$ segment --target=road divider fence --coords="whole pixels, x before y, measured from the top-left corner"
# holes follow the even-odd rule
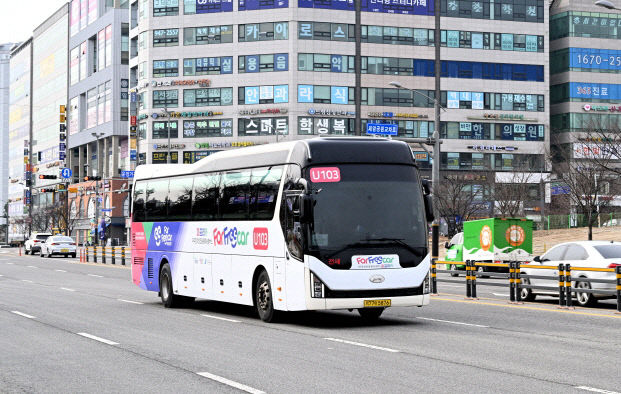
[[[503,263],[491,263],[469,261],[432,261],[432,294],[437,295],[438,282],[449,283],[465,284],[466,299],[477,299],[477,283],[487,286],[508,287],[509,293],[509,303],[520,303],[533,300],[532,290],[543,290],[545,294],[559,296],[559,308],[572,308],[574,297],[583,303],[587,295],[596,295],[616,298],[617,313],[621,313],[621,265],[607,268],[598,268],[574,266],[570,264],[548,265],[538,265],[515,261]],[[589,278],[585,276],[587,272],[594,273],[614,273],[614,278]],[[449,273],[453,278],[438,277],[437,273]],[[609,284],[608,288],[595,287],[591,284]],[[481,279],[508,279],[508,281],[494,281]],[[465,274],[465,280],[457,279],[460,274]],[[532,279],[538,280],[538,284],[531,284]],[[442,265],[448,269],[439,269],[437,265]],[[465,271],[456,269],[461,266],[465,267]],[[534,270],[527,274],[523,269]]]
[[[108,263],[115,265],[120,261],[120,265],[126,265],[126,263],[128,248],[124,246],[114,247],[108,247],[95,246],[91,247],[84,247],[80,249],[80,262],[90,262],[106,264]]]

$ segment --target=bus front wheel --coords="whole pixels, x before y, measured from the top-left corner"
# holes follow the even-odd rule
[[[171,272],[169,264],[165,263],[162,268],[160,275],[160,294],[163,305],[167,308],[174,308],[180,306],[182,302],[182,297],[178,296],[173,293],[172,278]]]
[[[255,286],[255,303],[260,319],[265,322],[271,322],[274,320],[276,313],[273,306],[273,295],[270,282],[269,277],[266,271],[262,271],[257,278]]]

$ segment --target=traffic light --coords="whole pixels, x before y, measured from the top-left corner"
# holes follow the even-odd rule
[[[101,180],[101,177],[99,176],[85,176],[84,179],[84,181],[97,181]]]
[[[55,175],[39,175],[39,179],[57,179],[57,176]]]
[[[41,191],[39,192],[44,193],[52,193],[56,191],[57,190],[53,189],[44,188],[39,190]]]

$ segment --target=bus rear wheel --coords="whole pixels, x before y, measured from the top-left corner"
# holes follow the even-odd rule
[[[185,297],[180,296],[173,294],[172,277],[170,267],[168,263],[165,263],[161,269],[160,278],[160,295],[163,305],[167,308],[175,308],[180,306],[183,302]]]
[[[376,322],[379,318],[383,312],[385,308],[360,308],[359,307],[358,312],[362,318],[365,322]]]
[[[270,282],[269,277],[266,271],[262,271],[257,278],[255,286],[255,305],[260,318],[263,322],[270,322],[274,321],[276,314],[273,305],[273,295]]]

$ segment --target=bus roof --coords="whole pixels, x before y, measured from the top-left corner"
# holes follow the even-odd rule
[[[406,143],[383,138],[365,137],[323,137],[287,142],[266,144],[215,153],[192,164],[154,164],[137,166],[134,179],[144,179],[196,173],[209,172],[248,167],[257,167],[290,163],[296,163],[302,166],[335,163],[367,163],[402,164],[415,165],[411,149]]]

